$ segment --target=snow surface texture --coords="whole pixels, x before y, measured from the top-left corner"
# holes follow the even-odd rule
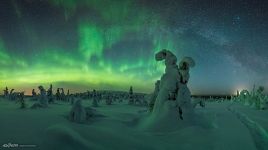
[[[248,129],[252,137],[256,147],[259,150],[267,150],[268,146],[268,132],[260,125],[256,122],[252,120],[246,115],[242,113],[235,110],[236,109],[231,109],[230,107],[227,109],[234,113],[237,117]]]
[[[235,114],[226,109],[232,102],[220,102],[216,101],[207,103],[205,108],[195,107],[196,119],[195,124],[187,124],[187,120],[181,120],[177,119],[172,122],[165,122],[165,124],[171,124],[175,122],[180,123],[178,128],[161,130],[146,130],[140,127],[140,118],[147,115],[146,107],[132,105],[128,105],[127,97],[122,103],[116,102],[112,105],[106,105],[105,101],[101,101],[95,111],[106,117],[92,117],[83,124],[68,121],[68,115],[73,106],[66,102],[58,102],[58,104],[50,104],[47,109],[19,109],[17,104],[12,101],[4,99],[0,99],[0,146],[6,143],[33,144],[37,147],[32,149],[51,150],[119,150],[123,149],[138,150],[195,150],[258,150],[254,138],[249,128],[245,126]],[[231,108],[246,115],[252,120],[260,125],[264,130],[268,131],[268,118],[267,120],[268,110],[260,111],[235,103]],[[85,100],[81,103],[86,108],[91,106],[92,100]],[[28,100],[31,98],[25,98],[27,105],[30,105],[35,102]],[[176,115],[172,117],[179,118]],[[169,125],[172,127],[175,125]],[[169,126],[162,124],[164,126]]]

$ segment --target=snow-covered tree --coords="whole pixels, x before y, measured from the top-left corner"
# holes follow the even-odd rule
[[[80,123],[84,123],[86,120],[86,111],[84,107],[83,108],[82,103],[81,99],[80,99],[76,101],[71,110],[69,114],[69,120],[73,122]]]

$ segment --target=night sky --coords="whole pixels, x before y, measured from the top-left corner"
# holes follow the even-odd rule
[[[154,54],[163,48],[171,50],[180,59],[185,56],[191,56],[196,62],[196,67],[192,68],[189,86],[193,94],[228,94],[235,93],[236,89],[240,90],[245,88],[251,90],[254,84],[264,86],[267,92],[268,84],[268,2],[257,0],[1,0],[0,5],[0,88],[2,89],[6,86],[13,88],[17,91],[25,91],[29,93],[30,89],[35,88],[40,84],[46,87],[51,83],[56,87],[62,87],[67,88],[74,92],[96,89],[117,90],[127,91],[132,84],[134,91],[143,92],[152,92],[156,80],[160,78],[164,70],[164,63],[154,61]]]

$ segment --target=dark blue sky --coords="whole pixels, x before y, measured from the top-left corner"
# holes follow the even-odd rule
[[[222,94],[233,93],[238,89],[252,89],[254,84],[264,86],[267,90],[268,86],[268,1],[251,0],[126,0],[1,0],[0,5],[0,82],[1,89],[7,85],[20,90],[28,90],[40,84],[47,86],[52,83],[60,87],[65,87],[75,91],[81,91],[94,88],[99,89],[128,90],[131,84],[138,91],[151,92],[156,81],[164,71],[163,63],[157,63],[154,59],[155,52],[164,48],[169,49],[175,53],[179,60],[185,56],[193,57],[197,65],[191,71],[190,88],[194,94]]]

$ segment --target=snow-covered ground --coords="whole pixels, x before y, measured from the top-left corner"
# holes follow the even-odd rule
[[[196,107],[195,111],[200,120],[204,120],[207,125],[195,123],[193,124],[187,124],[182,120],[177,121],[182,124],[175,130],[148,130],[140,126],[142,122],[148,115],[145,107],[128,105],[126,100],[122,103],[116,103],[112,105],[106,105],[104,100],[100,103],[100,107],[95,108],[99,115],[89,120],[85,124],[81,124],[70,122],[67,118],[72,106],[68,103],[64,102],[56,102],[59,104],[50,104],[49,108],[31,109],[19,109],[19,105],[0,98],[0,149],[7,149],[6,146],[13,144],[30,145],[35,146],[26,148],[18,147],[13,149],[72,150],[122,150],[217,150],[265,150],[265,145],[268,150],[267,142],[268,138],[267,132],[268,130],[268,110],[255,110],[252,108],[244,106],[238,103],[224,102],[213,102],[207,103],[205,108]],[[91,106],[91,101],[87,100],[83,100],[83,106]],[[28,108],[33,102],[27,101]],[[164,124],[169,124],[169,122],[161,122]],[[171,125],[176,127],[176,124]]]

